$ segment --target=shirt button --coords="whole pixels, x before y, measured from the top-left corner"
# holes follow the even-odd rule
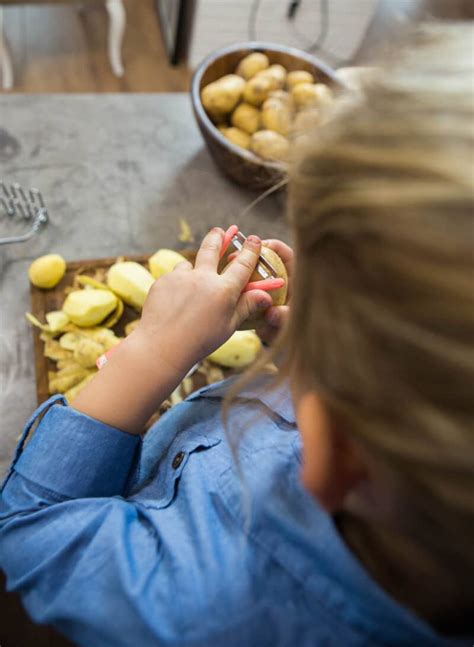
[[[183,460],[185,455],[184,452],[180,451],[174,457],[172,463],[172,467],[173,469],[177,469],[181,464]]]

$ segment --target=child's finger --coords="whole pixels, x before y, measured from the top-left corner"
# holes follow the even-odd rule
[[[238,226],[236,225],[231,225],[227,230],[224,235],[220,254],[221,259],[224,255],[228,247],[231,242],[233,237],[235,236],[238,231]]]
[[[230,262],[232,261],[238,256],[239,252],[237,251],[230,253],[227,258],[228,262]]]
[[[263,241],[262,240],[262,244],[276,252],[280,257],[283,262],[287,265],[292,263],[294,259],[294,252],[290,246],[283,242],[277,239],[268,239]]]
[[[271,278],[250,282],[248,283],[242,292],[248,292],[252,290],[258,290],[269,291],[278,289],[282,288],[285,284],[285,280],[281,278]]]
[[[268,293],[258,290],[254,290],[242,294],[237,304],[235,315],[236,318],[234,322],[235,327],[237,327],[244,321],[250,317],[271,307],[272,303],[272,298]]]
[[[193,269],[193,267],[192,263],[186,260],[180,262],[174,267],[173,271],[176,272],[188,271],[192,269]]]
[[[249,281],[251,276],[254,271],[258,261],[261,248],[261,242],[258,237],[252,235],[247,238],[242,249],[236,258],[229,266],[225,273],[225,277],[232,282],[239,294],[241,293]]]
[[[215,227],[205,236],[197,253],[195,264],[195,269],[205,269],[217,271],[218,264],[219,264],[221,248],[224,235],[224,231],[220,227]]]
[[[289,315],[289,306],[284,305],[282,306],[274,306],[269,308],[265,313],[264,318],[266,323],[270,326],[274,328],[281,328],[285,324],[288,319]]]

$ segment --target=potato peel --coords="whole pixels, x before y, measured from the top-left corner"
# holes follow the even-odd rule
[[[191,230],[190,226],[186,219],[180,217],[179,222],[180,228],[180,232],[178,237],[179,241],[185,243],[189,243],[194,242],[194,237]]]
[[[124,304],[121,298],[117,297],[117,305],[115,310],[103,321],[101,325],[105,328],[111,328],[116,325],[122,316],[124,311]]]
[[[25,315],[26,319],[34,326],[42,330],[43,332],[52,333],[50,326],[46,324],[41,323],[35,316],[28,312]]]
[[[89,286],[98,289],[109,290],[109,288],[103,283],[99,281],[94,278],[87,275],[77,275],[75,278],[75,282],[82,286]]]

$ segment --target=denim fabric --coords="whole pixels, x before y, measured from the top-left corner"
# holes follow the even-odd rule
[[[43,416],[26,447],[21,447],[4,485],[0,502],[0,567],[6,572],[9,589],[21,592],[25,607],[35,621],[52,624],[77,644],[89,647],[144,647],[160,645],[247,647],[364,646],[428,646],[452,644],[436,636],[428,626],[392,600],[372,581],[341,540],[331,520],[302,488],[299,481],[300,443],[288,391],[284,387],[272,394],[250,389],[242,393],[231,413],[227,431],[222,426],[221,407],[226,383],[203,389],[170,411],[149,431],[144,441],[81,414],[56,401]]]

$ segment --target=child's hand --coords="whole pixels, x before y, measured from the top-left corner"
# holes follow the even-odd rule
[[[174,271],[155,281],[144,306],[141,322],[136,333],[145,337],[152,355],[154,346],[159,346],[161,358],[166,350],[166,360],[180,370],[187,370],[195,363],[208,355],[229,338],[241,322],[261,309],[267,309],[271,304],[271,295],[258,289],[241,294],[256,267],[262,243],[256,236],[249,236],[242,251],[221,276],[217,273],[224,232],[214,227],[204,239],[198,252],[194,268],[189,262],[180,263]],[[166,340],[166,349],[162,348]]]
[[[266,311],[264,321],[257,326],[256,332],[264,343],[271,344],[280,329],[285,323],[289,314],[289,305],[283,306],[272,306]],[[293,271],[294,257],[294,252],[288,245],[277,239],[270,239],[263,242],[265,246],[270,248],[278,254],[284,263],[288,274],[290,280]],[[288,296],[291,294],[288,291]]]
[[[256,266],[262,243],[257,237],[249,237],[238,257],[233,261],[221,276],[217,273],[224,232],[216,227],[205,238],[199,250],[194,269],[189,262],[182,263],[171,273],[162,277],[154,283],[145,303],[140,324],[116,349],[105,365],[75,399],[72,406],[84,414],[130,433],[141,433],[147,420],[157,407],[177,386],[191,367],[227,340],[241,322],[260,308],[267,309],[272,304],[270,295],[260,290],[254,290],[241,294]]]

